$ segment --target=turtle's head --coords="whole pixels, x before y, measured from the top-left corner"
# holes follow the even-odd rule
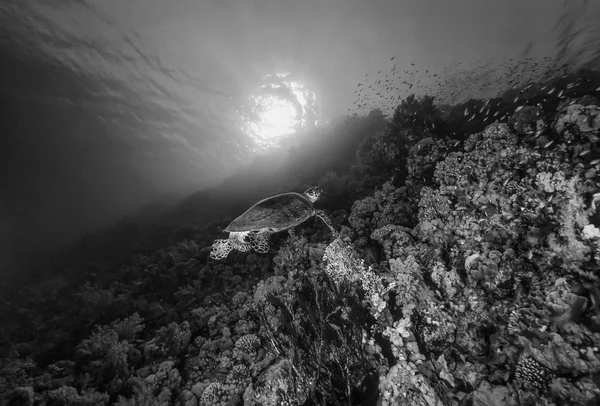
[[[323,191],[320,187],[311,187],[304,192],[304,195],[313,203],[319,198]]]

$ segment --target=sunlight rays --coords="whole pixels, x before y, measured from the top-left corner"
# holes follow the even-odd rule
[[[277,73],[266,75],[262,78],[262,84],[258,90],[248,98],[247,104],[242,106],[241,116],[243,124],[242,131],[265,149],[277,145],[278,138],[291,135],[301,129],[314,125],[316,117],[316,99],[315,94],[298,81],[292,80],[290,73]]]

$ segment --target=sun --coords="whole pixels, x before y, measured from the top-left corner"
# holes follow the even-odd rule
[[[276,97],[272,95],[266,96],[259,96],[257,101],[260,106],[261,112],[255,122],[251,124],[252,128],[256,133],[265,138],[272,138],[290,134],[296,131],[298,112],[290,101]]]
[[[277,145],[277,139],[294,133],[301,129],[309,127],[315,124],[317,116],[317,107],[315,94],[298,81],[292,79],[290,73],[279,73],[263,76],[260,87],[249,97],[240,114],[243,122],[242,130],[256,142],[261,147],[267,148]]]

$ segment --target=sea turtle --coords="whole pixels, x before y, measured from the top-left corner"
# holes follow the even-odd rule
[[[318,187],[311,187],[302,194],[294,192],[284,193],[269,197],[259,201],[230,223],[224,231],[230,233],[229,238],[216,240],[213,244],[210,256],[214,259],[223,259],[234,249],[241,251],[249,251],[251,248],[260,253],[267,253],[269,249],[269,238],[271,234],[285,230],[289,230],[292,235],[295,227],[312,217],[316,216],[325,222],[333,234],[337,236],[330,220],[322,210],[316,210],[313,205],[322,193],[322,189]]]

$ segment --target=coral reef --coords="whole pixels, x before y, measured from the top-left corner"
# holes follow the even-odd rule
[[[207,227],[164,248],[140,250],[126,262],[91,264],[58,289],[31,289],[27,299],[11,309],[12,319],[0,332],[0,403],[10,405],[248,405],[583,405],[600,404],[600,265],[600,214],[596,208],[600,197],[600,110],[597,90],[570,85],[564,80],[522,90],[512,104],[504,100],[474,100],[440,111],[431,97],[410,97],[398,105],[393,118],[356,142],[356,165],[351,174],[334,165],[319,174],[307,173],[293,181],[311,185],[320,179],[335,196],[323,202],[340,232],[332,237],[321,223],[306,220],[294,236],[273,234],[270,252],[240,252],[217,261],[210,257],[210,245],[218,235],[216,227]]]

